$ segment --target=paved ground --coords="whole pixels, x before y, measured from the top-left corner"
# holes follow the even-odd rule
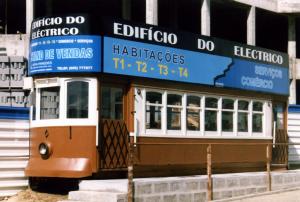
[[[237,200],[231,200],[229,201],[236,202],[300,202],[300,189],[298,189],[296,190],[288,191],[272,192],[272,194],[266,194],[258,196],[253,196],[245,198],[235,199]]]

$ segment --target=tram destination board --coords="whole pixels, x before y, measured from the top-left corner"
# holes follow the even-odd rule
[[[249,90],[285,95],[289,95],[288,66],[288,58],[287,54],[257,47],[205,36],[194,34],[181,32],[177,33],[154,26],[133,24],[123,21],[113,21],[105,27],[103,44],[104,58],[103,72],[117,74],[168,80],[200,84]]]

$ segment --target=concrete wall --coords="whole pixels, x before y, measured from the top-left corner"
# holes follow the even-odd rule
[[[28,58],[27,57],[29,48],[28,45],[29,44],[28,35],[24,34],[11,34],[7,35],[0,35],[0,48],[6,48],[6,55],[9,56],[20,56]],[[2,54],[5,51],[1,51]]]
[[[189,202],[187,201],[199,202],[206,201],[207,195],[207,176],[193,176],[189,177],[180,177],[158,178],[152,178],[134,179],[134,190],[135,202]],[[252,173],[222,174],[213,175],[213,200],[222,199],[246,195],[266,192],[268,183],[266,172],[254,172]],[[272,190],[276,190],[285,189],[300,185],[300,171],[286,171],[284,172],[273,172],[271,180],[272,182]]]

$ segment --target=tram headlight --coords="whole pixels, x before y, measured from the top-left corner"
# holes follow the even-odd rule
[[[39,152],[42,158],[45,159],[49,158],[49,157],[51,153],[51,148],[49,144],[45,143],[41,143],[39,146]]]

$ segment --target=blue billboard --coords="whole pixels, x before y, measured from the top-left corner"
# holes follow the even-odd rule
[[[175,48],[140,42],[121,39],[110,37],[104,37],[104,62],[103,71],[109,73],[134,76],[185,82],[192,83],[209,85],[221,87],[226,87],[265,92],[277,94],[288,95],[289,91],[288,74],[288,68],[282,66],[256,62],[233,57],[211,54],[203,52],[186,50]]]
[[[32,40],[30,46],[29,69],[29,74],[47,73],[68,72],[100,72],[101,57],[100,50],[101,44],[101,40],[100,36],[82,35],[77,35],[73,36],[56,36],[40,38]]]
[[[70,15],[66,16],[49,16],[35,19],[32,23],[30,37],[29,68],[29,75],[64,72],[68,73],[71,72],[100,72],[101,68],[101,37],[99,36],[91,35],[88,16],[82,15]]]

